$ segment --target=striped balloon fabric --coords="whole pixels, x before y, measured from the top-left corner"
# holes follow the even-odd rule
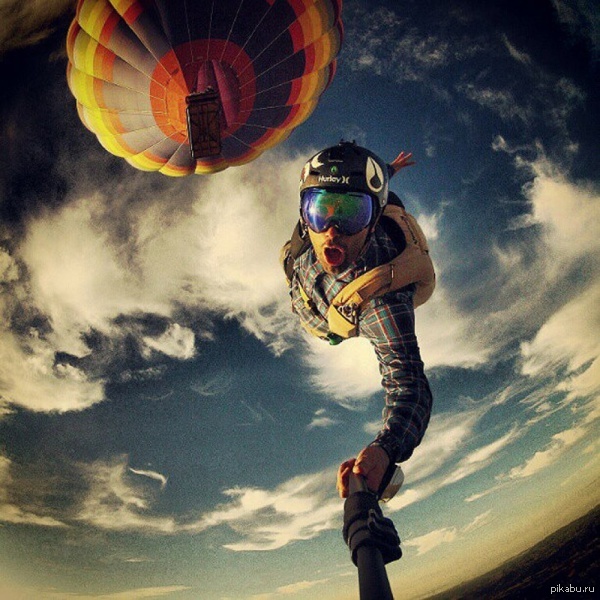
[[[342,0],[80,0],[67,37],[68,64],[67,77],[82,121],[97,137],[104,148],[141,170],[157,171],[170,176],[211,173],[249,162],[284,139],[313,112],[321,95],[332,81],[343,36],[341,17]]]

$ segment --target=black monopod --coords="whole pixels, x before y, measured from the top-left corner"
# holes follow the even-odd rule
[[[343,537],[350,549],[352,559],[358,570],[360,600],[394,600],[385,566],[388,563],[399,559],[402,555],[400,547],[400,539],[391,519],[384,517],[376,495],[368,489],[362,476],[351,473],[349,479],[349,495],[344,504],[344,516]]]

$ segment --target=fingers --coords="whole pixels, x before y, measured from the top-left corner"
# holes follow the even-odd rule
[[[368,446],[361,451],[356,458],[350,459],[342,463],[338,469],[336,487],[341,498],[346,498],[349,494],[349,478],[351,472],[360,475],[365,478],[368,487],[372,492],[377,492],[389,464],[389,458],[386,452],[381,448],[377,446]]]
[[[401,169],[415,164],[415,162],[410,160],[412,157],[412,153],[406,154],[402,151],[390,164],[395,174]]]
[[[362,475],[366,480],[367,486],[370,490],[375,492],[379,489],[381,482],[389,464],[389,458],[386,452],[381,448],[377,446],[370,446],[360,451],[353,468],[353,472]]]

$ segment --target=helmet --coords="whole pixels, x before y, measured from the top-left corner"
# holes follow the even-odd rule
[[[353,142],[341,141],[338,145],[327,148],[314,155],[306,164],[301,174],[300,187],[300,194],[306,189],[315,187],[340,191],[356,191],[369,194],[375,201],[375,215],[379,215],[387,203],[389,179],[389,173],[387,164],[375,154]]]

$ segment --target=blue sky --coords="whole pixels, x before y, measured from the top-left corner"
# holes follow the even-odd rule
[[[64,35],[73,3],[56,1],[26,7],[8,0],[0,4],[0,70],[10,84],[2,90],[0,125],[5,156],[0,182],[0,569],[2,598],[77,599],[162,598],[219,600],[357,598],[356,572],[341,539],[341,502],[334,491],[337,465],[360,450],[377,432],[383,400],[376,361],[369,344],[354,339],[334,348],[302,335],[291,312],[277,256],[297,217],[297,183],[305,158],[342,138],[354,139],[390,161],[402,150],[413,152],[417,165],[402,171],[391,184],[428,233],[439,286],[431,302],[417,310],[417,334],[434,395],[434,412],[425,440],[405,466],[406,486],[385,508],[403,539],[404,558],[387,567],[393,588],[408,598],[421,598],[491,569],[592,508],[598,501],[598,427],[600,375],[600,182],[598,176],[600,12],[594,2],[346,1],[344,7],[345,38],[335,79],[311,117],[287,141],[248,165],[213,175],[175,179],[137,171],[105,152],[79,121],[65,79]]]

